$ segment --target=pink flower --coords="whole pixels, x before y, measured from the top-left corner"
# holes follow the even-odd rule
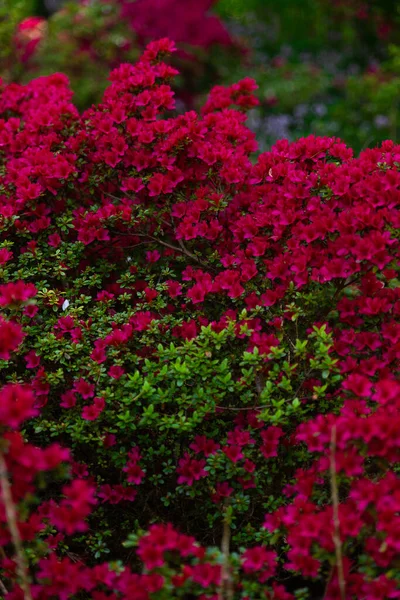
[[[5,360],[10,360],[10,353],[16,351],[21,344],[25,336],[22,327],[16,322],[5,320],[0,314],[0,359]]]
[[[58,233],[54,233],[49,236],[48,241],[49,246],[56,248],[61,244],[61,238]]]
[[[0,389],[0,424],[4,426],[16,429],[27,419],[37,415],[37,410],[35,407],[35,397],[32,391],[29,387],[18,384],[8,384]]]
[[[228,498],[232,494],[234,490],[230,486],[228,482],[224,482],[220,483],[217,483],[215,487],[215,492],[211,497],[213,502],[215,503],[219,503],[224,498]]]
[[[37,290],[33,284],[27,284],[22,281],[18,281],[15,283],[8,283],[0,286],[0,306],[14,305],[23,303],[36,295]]]
[[[108,448],[114,446],[116,443],[116,436],[113,434],[110,433],[106,434],[103,440],[103,443],[104,447]]]
[[[125,370],[123,367],[116,365],[112,365],[108,371],[108,375],[113,378],[115,379],[119,379],[125,374]]]
[[[230,446],[226,446],[222,448],[222,452],[233,462],[235,463],[244,458],[244,456],[240,446],[234,445]]]
[[[103,411],[105,407],[105,402],[103,398],[99,397],[100,398],[94,398],[93,404],[84,407],[81,415],[83,419],[90,421],[96,420],[100,415]]]
[[[0,248],[0,265],[2,265],[6,264],[6,262],[10,260],[13,256],[12,252],[10,251],[6,248]]]
[[[91,384],[82,378],[80,379],[75,381],[74,384],[74,390],[81,395],[83,399],[88,399],[94,396],[95,389],[95,385]]]
[[[372,384],[367,377],[354,373],[349,376],[342,384],[343,388],[352,392],[357,396],[361,396],[366,397],[370,396],[372,388]]]
[[[62,395],[61,398],[60,406],[67,409],[72,408],[76,405],[77,400],[75,391],[71,390],[69,390]]]
[[[34,350],[32,350],[26,354],[24,358],[25,358],[27,368],[29,369],[36,368],[40,363],[40,358],[36,353]]]
[[[23,314],[29,317],[29,318],[33,318],[37,314],[39,309],[37,305],[30,304],[32,305],[25,306],[23,312]]]
[[[146,252],[146,261],[149,263],[154,263],[158,261],[161,257],[160,253],[156,250],[152,251],[150,251]]]
[[[269,577],[272,577],[275,571],[275,563],[277,556],[275,552],[266,550],[266,548],[262,546],[257,546],[247,549],[242,556],[242,561],[243,569],[246,573],[263,570],[264,571],[269,570]]]
[[[202,478],[207,476],[207,473],[204,469],[206,462],[205,460],[200,460],[192,459],[187,452],[184,457],[179,460],[179,464],[177,470],[179,475],[178,480],[178,484],[185,484],[190,486],[193,485],[194,481],[197,481]]]
[[[216,452],[221,446],[213,440],[209,439],[205,436],[196,436],[195,440],[188,446],[196,452],[203,452],[206,457]]]

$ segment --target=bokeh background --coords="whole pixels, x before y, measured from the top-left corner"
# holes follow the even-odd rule
[[[213,85],[227,85],[247,76],[257,80],[260,105],[251,112],[249,124],[257,133],[261,150],[267,150],[278,138],[296,139],[310,134],[337,136],[353,147],[356,152],[389,138],[398,141],[400,120],[400,3],[394,0],[168,0],[4,0],[0,12],[0,75],[4,80],[23,83],[35,77],[61,71],[68,75],[75,93],[75,103],[82,109],[101,99],[108,71],[120,63],[134,61],[147,41],[161,37],[169,37],[177,43],[179,50],[174,60],[181,73],[176,90],[179,109],[199,108]]]

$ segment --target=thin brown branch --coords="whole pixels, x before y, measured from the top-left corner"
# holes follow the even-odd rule
[[[12,496],[11,487],[8,475],[6,462],[2,453],[0,451],[0,483],[2,498],[5,508],[6,517],[8,526],[10,532],[16,555],[17,573],[19,579],[19,583],[24,595],[24,600],[32,600],[32,597],[28,572],[28,568],[18,528],[16,511]]]
[[[221,546],[223,557],[222,574],[221,583],[218,594],[218,600],[233,600],[234,594],[233,582],[230,565],[230,544],[231,532],[228,515],[227,516],[228,501],[227,499],[225,506],[224,514],[223,531]]]
[[[259,396],[261,396],[262,393],[265,387],[265,377],[260,373],[256,375],[255,380],[256,389]]]
[[[331,434],[330,451],[330,473],[331,493],[333,508],[333,523],[334,529],[333,536],[333,540],[335,547],[336,561],[340,596],[340,600],[345,600],[346,596],[346,584],[344,576],[342,545],[340,534],[339,503],[339,496],[336,471],[336,438],[337,436],[336,425],[333,425]]]
[[[0,580],[0,590],[1,592],[5,597],[8,593],[8,591],[1,579]]]
[[[175,246],[149,234],[137,233],[137,232],[130,234],[116,230],[112,230],[113,234],[131,237],[149,238],[150,242],[155,242],[176,252],[185,255],[202,266],[210,269],[210,265],[209,265],[200,259],[194,254],[188,250],[181,240],[178,240],[179,246]]]
[[[149,235],[143,237],[148,237],[153,241],[158,243],[179,253],[182,253],[204,267],[209,268],[209,265],[201,260],[187,249],[181,240],[178,240],[180,247],[175,246],[157,238]],[[139,235],[141,234],[136,234]]]
[[[325,590],[323,598],[323,600],[325,600],[326,597],[328,593],[330,584],[332,580],[332,578],[334,574],[334,568],[333,566],[330,570],[328,578],[326,583]]]
[[[259,405],[255,406],[254,405],[246,407],[226,407],[218,405],[217,404],[215,408],[220,409],[218,410],[235,411],[261,410],[271,406],[271,404],[267,404],[263,405]],[[306,396],[304,397],[297,398],[301,401],[304,400],[312,400],[315,398],[312,396]],[[297,396],[296,396],[291,400],[293,401]],[[291,403],[290,399],[288,402]]]

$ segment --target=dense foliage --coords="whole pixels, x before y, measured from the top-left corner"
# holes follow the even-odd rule
[[[399,311],[400,147],[389,141],[356,157],[338,138],[305,137],[294,143],[282,141],[256,159],[255,135],[245,126],[245,111],[257,106],[255,82],[247,78],[229,87],[215,87],[199,115],[193,111],[175,117],[170,80],[177,72],[161,59],[175,47],[167,39],[151,43],[135,66],[124,64],[113,71],[101,103],[80,114],[71,102],[72,93],[63,74],[37,79],[26,85],[3,85],[0,98],[0,308],[0,364],[4,386],[1,390],[3,523],[13,523],[12,507],[17,504],[17,528],[2,531],[6,553],[1,558],[1,580],[12,598],[80,598],[83,590],[93,598],[272,598],[378,599],[399,597],[398,543],[399,522]],[[72,451],[71,482],[62,488],[68,452]],[[12,473],[11,501],[6,501],[6,471]],[[33,484],[43,504],[38,507]]]

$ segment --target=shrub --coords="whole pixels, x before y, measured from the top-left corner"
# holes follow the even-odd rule
[[[398,595],[397,547],[398,543],[399,310],[399,147],[389,141],[354,158],[351,150],[335,138],[306,138],[292,144],[282,140],[256,160],[254,135],[246,128],[244,111],[256,104],[252,79],[213,90],[202,112],[171,116],[175,104],[169,82],[176,70],[159,60],[174,47],[167,39],[150,44],[135,67],[124,63],[112,73],[102,103],[78,115],[65,77],[59,74],[4,88],[0,99],[1,195],[1,367],[6,387],[28,385],[40,414],[26,422],[24,434],[31,445],[45,446],[52,440],[72,449],[72,475],[95,487],[97,501],[87,531],[53,543],[65,565],[72,551],[91,568],[105,556],[138,572],[139,564],[121,543],[132,534],[169,522],[184,536],[193,536],[203,546],[225,545],[214,559],[241,580],[233,592],[237,598],[292,598],[325,593],[325,598],[389,598]],[[185,572],[215,595],[221,581],[215,568],[194,577],[193,563]],[[172,589],[155,577],[152,598],[164,598]],[[139,556],[156,575],[164,566],[144,560]],[[47,574],[60,570],[52,553]]]

